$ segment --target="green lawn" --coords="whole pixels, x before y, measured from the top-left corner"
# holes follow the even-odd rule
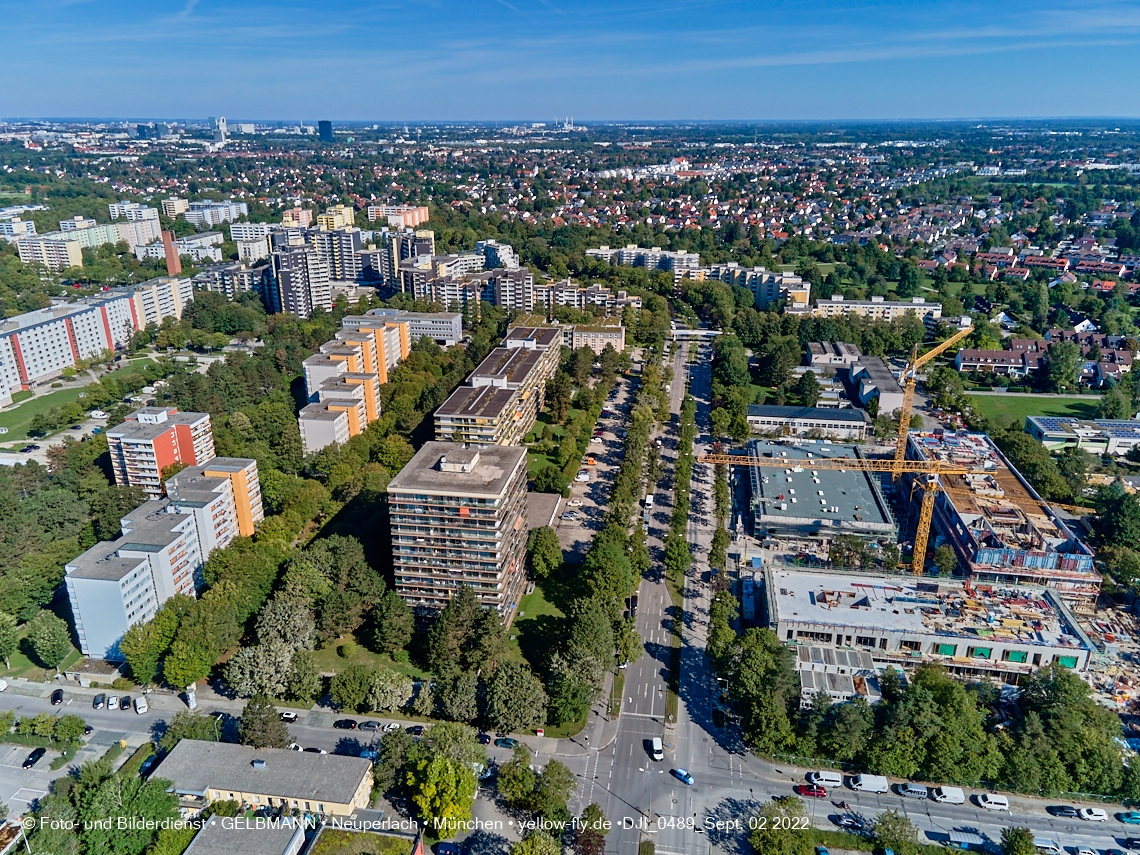
[[[351,636],[345,636],[325,646],[314,652],[314,661],[319,671],[326,673],[331,672],[339,672],[350,665],[360,665],[372,668],[393,670],[416,679],[422,678],[426,673],[410,662],[403,663],[395,662],[386,654],[378,654],[371,651]],[[357,645],[353,655],[347,659],[341,657],[337,649],[347,640]]]
[[[529,661],[533,667],[538,667],[543,653],[556,636],[557,623],[564,617],[564,612],[556,605],[548,600],[542,583],[536,583],[533,592],[524,596],[520,603],[518,613],[509,631],[509,644],[510,658],[517,661]],[[547,581],[546,586],[552,588],[552,594],[556,592],[556,586]]]
[[[9,440],[27,437],[27,432],[34,417],[47,412],[54,406],[58,407],[78,400],[83,388],[78,387],[70,389],[63,389],[37,397],[21,405],[0,414],[0,427],[8,427],[8,432],[5,437]]]
[[[1013,394],[1009,395],[970,395],[970,399],[981,415],[1003,426],[1015,420],[1023,427],[1027,416],[1052,416],[1082,418],[1092,418],[1100,400],[1098,396],[1084,396],[1068,398],[1051,398],[1025,394]]]
[[[23,677],[31,681],[45,682],[55,677],[55,669],[45,669],[31,656],[30,641],[26,638],[27,629],[26,624],[22,629],[16,651],[9,657],[11,668],[5,670],[0,667],[0,671],[4,677]],[[72,646],[60,667],[61,671],[75,664],[81,657],[81,653]]]

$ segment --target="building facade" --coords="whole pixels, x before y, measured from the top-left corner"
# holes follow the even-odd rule
[[[928,325],[942,318],[942,307],[940,303],[928,303],[923,297],[915,297],[908,301],[887,301],[881,297],[872,297],[868,300],[846,300],[840,295],[833,295],[830,300],[819,300],[812,311],[813,316],[822,317],[858,316],[887,321],[900,319],[912,311],[917,318]]]
[[[215,456],[210,416],[206,413],[181,413],[172,407],[145,407],[131,414],[124,423],[106,432],[115,484],[141,488],[154,499],[163,496],[163,470],[176,464],[191,466],[208,461]]]

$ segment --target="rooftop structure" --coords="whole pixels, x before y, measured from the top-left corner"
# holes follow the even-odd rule
[[[270,824],[261,825],[249,824],[234,824],[228,827],[215,821],[205,823],[183,855],[267,855],[297,855],[305,846],[305,825],[301,820],[286,816]]]
[[[170,751],[155,773],[159,777],[170,780],[184,807],[205,806],[214,801],[232,800],[251,807],[286,806],[300,811],[345,817],[369,806],[372,781],[372,762],[366,758],[275,749],[260,749],[232,743],[183,739]]]
[[[1025,432],[1038,439],[1049,451],[1057,451],[1066,448],[1080,448],[1095,454],[1123,455],[1140,443],[1140,420],[1114,420],[1106,419],[1082,420],[1060,417],[1029,416],[1026,421]]]
[[[1084,670],[1096,648],[1055,591],[1038,587],[986,585],[902,576],[878,576],[768,569],[763,580],[768,622],[784,643],[865,651],[877,665],[913,666],[925,661],[938,661],[953,673],[974,677],[988,676],[1011,682],[1037,668],[1055,662],[1076,670]]]
[[[823,342],[808,342],[809,365],[814,366],[852,366],[860,361],[862,357],[861,351],[856,345],[843,342]]]
[[[787,460],[787,467],[749,466],[754,524],[757,537],[770,536],[827,539],[840,535],[852,535],[867,539],[897,539],[898,527],[883,496],[876,476],[859,467],[862,451],[856,446],[818,443],[782,444],[757,440],[748,445],[749,457]],[[811,459],[831,459],[852,458],[852,469],[811,469]]]
[[[908,459],[937,460],[977,471],[964,476],[942,476],[934,508],[934,526],[954,549],[961,564],[976,583],[1003,585],[1037,584],[1056,589],[1060,596],[1077,609],[1093,604],[1100,590],[1101,576],[1094,570],[1092,551],[1043,500],[984,434],[933,432],[913,432],[908,436]]]

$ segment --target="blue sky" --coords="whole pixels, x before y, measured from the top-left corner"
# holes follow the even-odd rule
[[[6,72],[0,92],[0,116],[85,116],[317,120],[545,120],[572,115],[578,120],[839,119],[1082,116],[1140,116],[1140,1],[934,2],[929,0],[351,0],[0,0],[0,67]]]

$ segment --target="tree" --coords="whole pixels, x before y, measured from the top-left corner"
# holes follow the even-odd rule
[[[556,839],[544,831],[534,830],[523,840],[512,847],[509,855],[560,855],[562,848]]]
[[[1094,528],[1104,546],[1134,548],[1140,541],[1140,503],[1134,495],[1126,493],[1119,486],[1099,490],[1096,502],[1098,513],[1093,522]]]
[[[293,741],[291,736],[270,698],[264,695],[255,695],[247,704],[240,718],[238,733],[240,743],[258,748],[285,748]]]
[[[498,775],[498,790],[510,807],[526,807],[537,782],[537,774],[531,767],[531,753],[525,744],[518,744],[513,750],[512,759],[500,767]]]
[[[561,369],[554,377],[546,382],[545,393],[546,406],[555,422],[564,423],[569,413],[573,390],[572,378]]]
[[[159,748],[165,753],[169,753],[181,739],[190,739],[202,741],[216,741],[220,734],[220,723],[214,717],[203,714],[183,710],[176,713],[174,717],[168,723],[159,740]]]
[[[528,667],[517,662],[507,661],[497,668],[490,683],[487,702],[487,718],[493,729],[504,732],[516,732],[536,727],[545,722],[548,699],[541,683]]]
[[[554,466],[547,466],[539,471],[533,482],[533,491],[543,493],[556,493],[560,494],[567,488],[568,480],[559,467]]]
[[[390,669],[385,669],[376,672],[367,697],[368,705],[374,710],[394,710],[400,708],[411,698],[413,690],[413,682],[411,677]]]
[[[819,399],[821,388],[814,371],[808,370],[803,373],[795,385],[795,390],[806,407],[814,407]]]
[[[942,545],[937,548],[934,553],[934,563],[942,576],[951,576],[958,565],[957,558],[952,547],[948,545]]]
[[[310,651],[298,650],[293,653],[290,672],[286,686],[286,697],[292,700],[311,701],[320,693],[322,685],[322,678],[319,670]]]
[[[551,759],[539,775],[530,802],[531,809],[540,814],[550,822],[568,818],[567,803],[577,787],[574,774],[568,767],[556,760]]]
[[[352,665],[330,678],[330,695],[334,703],[340,708],[359,712],[369,709],[369,695],[374,685],[377,672],[370,668],[360,665]]]
[[[448,839],[458,833],[462,824],[469,821],[477,782],[472,768],[453,759],[441,756],[419,761],[407,774],[406,781],[413,803],[417,806],[422,822],[440,839]]]
[[[41,610],[28,624],[28,633],[35,655],[45,667],[57,669],[71,650],[71,645],[68,627],[66,623],[48,610]]]
[[[882,848],[891,849],[898,855],[913,855],[917,850],[918,832],[914,825],[904,813],[892,810],[881,813],[875,821],[873,831],[875,840]]]
[[[379,755],[373,769],[375,783],[382,791],[386,791],[396,782],[398,773],[405,765],[408,752],[414,743],[413,737],[402,727],[382,736],[380,744]]]
[[[1010,826],[1002,829],[1001,836],[1001,849],[1002,855],[1033,855],[1037,852],[1034,835],[1030,829],[1024,827]]]
[[[553,528],[548,526],[542,526],[532,530],[529,535],[527,549],[532,575],[535,579],[544,580],[553,572],[561,568],[564,559],[559,540]]]
[[[261,694],[279,698],[285,695],[291,675],[294,650],[289,644],[277,639],[271,642],[237,650],[226,664],[224,671],[226,681],[241,698]]]
[[[294,650],[312,650],[315,638],[315,625],[311,610],[297,601],[281,598],[277,598],[266,604],[259,615],[256,626],[258,638],[262,645],[276,642],[288,646]]]
[[[610,831],[612,826],[602,810],[597,803],[592,803],[583,810],[581,817],[581,826],[599,833],[605,836]]]
[[[808,836],[796,830],[806,825],[806,813],[803,801],[794,795],[780,802],[774,801],[764,805],[760,811],[761,821],[753,823],[754,827],[749,839],[755,852],[765,855],[808,855],[812,850]]]
[[[86,726],[84,719],[77,715],[65,715],[55,719],[52,737],[56,742],[69,743],[77,741],[84,733]]]
[[[110,775],[92,790],[81,792],[78,807],[79,832],[83,851],[109,853],[116,855],[139,855],[148,849],[163,821],[176,819],[179,815],[177,795],[169,791],[172,782],[159,778],[143,779],[136,776]],[[138,829],[126,834],[117,829],[116,823],[105,824],[93,821],[114,816],[130,817],[138,822]]]
[[[0,655],[4,660],[6,669],[10,669],[10,657],[17,649],[19,638],[18,618],[0,611]]]
[[[1056,392],[1070,391],[1076,388],[1078,366],[1081,358],[1081,349],[1076,343],[1069,341],[1053,343],[1048,350],[1045,359],[1045,379],[1048,390]]]
[[[444,671],[437,680],[440,710],[445,718],[459,722],[472,722],[478,715],[478,679],[475,673],[463,671],[455,666]]]
[[[412,712],[417,715],[424,717],[430,717],[433,713],[436,705],[435,694],[432,684],[426,680],[422,680],[412,705]]]
[[[198,639],[177,638],[170,646],[170,650],[163,663],[163,674],[166,682],[173,687],[181,688],[190,686],[208,675],[216,660],[217,656],[213,651]]]
[[[406,647],[414,634],[414,615],[403,598],[394,590],[388,590],[376,605],[374,611],[374,649],[391,655]]]

